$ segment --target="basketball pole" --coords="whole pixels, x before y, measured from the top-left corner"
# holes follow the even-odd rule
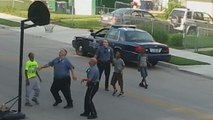
[[[25,26],[25,22],[30,21],[29,19],[25,19],[27,20],[22,20],[21,22],[21,26],[20,41],[20,49],[19,64],[19,81],[18,96],[18,112],[21,112],[22,100],[22,80],[23,82],[22,78],[24,77],[22,77],[23,73],[22,75],[23,61],[23,56],[24,40],[24,29],[30,28],[36,26],[35,24],[31,25]]]

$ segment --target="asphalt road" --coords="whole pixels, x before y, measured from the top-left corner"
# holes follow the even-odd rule
[[[153,67],[148,69],[149,76],[148,78],[149,88],[146,90],[137,86],[140,80],[140,76],[134,66],[127,66],[124,71],[124,88],[125,96],[122,97],[112,96],[112,89],[108,92],[104,91],[104,79],[101,80],[100,88],[94,99],[95,104],[98,114],[98,120],[213,120],[213,82],[212,80],[189,74],[172,69],[160,66]],[[74,102],[74,108],[68,110],[62,109],[66,104],[63,98],[63,103],[57,107],[53,107],[54,100],[49,90],[52,82],[53,72],[51,68],[43,70],[39,72],[43,80],[41,84],[40,105],[31,107],[22,106],[22,112],[26,114],[28,120],[71,120],[82,120],[87,119],[79,116],[83,111],[84,96],[86,89],[85,84],[80,84],[80,80],[86,76],[85,71],[88,66],[88,62],[89,58],[77,56],[70,44],[49,40],[41,37],[25,35],[24,54],[24,61],[28,60],[26,55],[30,52],[34,52],[37,61],[42,65],[47,63],[58,55],[58,51],[62,48],[66,48],[69,52],[68,57],[75,66],[77,73],[78,81],[72,81],[71,89]],[[1,75],[0,84],[0,104],[18,95],[18,76],[19,54],[19,41],[20,33],[15,31],[4,29],[0,29],[0,77]],[[25,88],[23,82],[23,105],[24,103],[24,98]],[[17,104],[12,108],[17,110]]]

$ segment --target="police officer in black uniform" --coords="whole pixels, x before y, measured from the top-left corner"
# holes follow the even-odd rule
[[[99,74],[99,79],[101,79],[101,76],[104,70],[105,73],[105,90],[108,91],[110,90],[108,89],[109,83],[109,79],[111,67],[111,64],[110,64],[113,60],[114,55],[113,50],[109,45],[108,41],[107,40],[103,40],[102,43],[102,45],[98,48],[94,57],[98,60],[98,61],[97,65],[99,70],[100,76]]]
[[[96,58],[91,58],[89,62],[90,67],[88,68],[86,72],[87,74],[87,78],[83,79],[82,80],[81,82],[87,81],[87,86],[88,86],[85,97],[84,106],[84,112],[79,116],[84,116],[89,118],[87,119],[93,119],[97,118],[97,114],[94,104],[92,100],[94,96],[98,90],[99,86],[99,72],[98,68],[96,64],[97,64],[97,62]]]

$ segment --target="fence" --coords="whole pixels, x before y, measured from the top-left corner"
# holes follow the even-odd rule
[[[208,25],[208,27],[197,27],[196,34],[188,34],[184,33],[186,34],[183,39],[183,45],[185,49],[190,49],[196,52],[198,52],[198,50],[202,50],[204,48],[213,48],[213,25]]]

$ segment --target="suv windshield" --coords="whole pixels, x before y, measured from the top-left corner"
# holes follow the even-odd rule
[[[126,31],[125,33],[126,41],[131,42],[153,42],[154,41],[152,36],[149,34],[145,32],[137,31]]]
[[[183,17],[185,13],[185,11],[175,10],[173,10],[170,16],[173,17],[177,17],[175,16],[179,17]]]

